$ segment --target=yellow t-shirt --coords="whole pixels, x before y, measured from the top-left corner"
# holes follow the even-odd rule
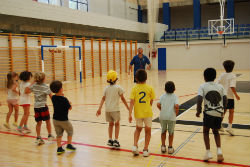
[[[143,118],[152,117],[153,115],[152,108],[150,102],[151,100],[155,99],[155,94],[154,89],[150,86],[146,84],[136,84],[132,89],[130,97],[130,99],[134,100],[134,114],[135,118]]]

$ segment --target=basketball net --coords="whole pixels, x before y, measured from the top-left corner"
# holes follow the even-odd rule
[[[155,35],[156,29],[156,23],[158,22],[159,6],[159,0],[147,0],[148,16],[148,27],[149,41],[149,45],[150,55],[152,55],[152,51],[153,52],[156,50],[154,42]],[[152,56],[150,56],[150,58],[151,60]]]

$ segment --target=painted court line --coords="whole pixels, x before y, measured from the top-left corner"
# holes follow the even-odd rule
[[[151,153],[149,154],[154,156],[161,157],[168,157],[174,159],[184,160],[188,161],[203,162],[204,164],[204,161],[200,159],[190,158],[177,156],[173,156],[162,154]],[[220,164],[228,166],[243,167],[250,167],[250,165],[239,164],[235,163],[229,163],[227,162],[219,163],[216,161],[210,161],[206,163],[216,164]],[[72,144],[84,146],[89,147],[105,149],[110,150],[110,147],[104,146],[95,145],[82,143],[78,142],[72,142]],[[21,135],[15,133],[9,132],[0,131],[0,133],[5,134],[19,136]],[[116,151],[129,152],[131,152],[131,150],[125,149],[120,149]],[[22,136],[21,137],[37,138],[35,137],[37,136],[26,135]],[[46,138],[42,138],[46,140],[48,139]],[[140,154],[143,154],[141,151]],[[65,142],[64,140],[63,142]]]

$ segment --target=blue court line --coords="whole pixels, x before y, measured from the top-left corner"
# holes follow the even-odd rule
[[[187,144],[193,137],[194,136],[198,133],[201,128],[197,128],[181,145],[177,146],[179,147],[175,150],[174,154],[170,155],[173,156],[174,156]],[[165,166],[166,162],[162,161],[164,162],[162,162],[157,166],[159,167],[163,167],[164,164]],[[171,157],[170,157],[166,159],[171,159]]]

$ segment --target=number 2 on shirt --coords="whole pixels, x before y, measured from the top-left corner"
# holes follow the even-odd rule
[[[143,96],[139,99],[139,103],[146,103],[146,101],[143,101],[143,99],[146,95],[146,93],[144,92],[140,92],[139,95],[143,94]]]

